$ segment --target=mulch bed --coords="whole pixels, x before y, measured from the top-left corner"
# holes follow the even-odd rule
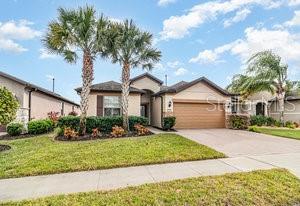
[[[8,150],[9,150],[12,148],[8,145],[0,145],[0,152]]]
[[[153,135],[155,133],[150,132],[144,135],[139,135],[135,132],[128,132],[127,134],[121,137],[111,137],[111,135],[109,134],[102,134],[102,135],[95,138],[94,136],[93,138],[91,134],[88,134],[84,136],[80,136],[76,138],[72,139],[70,139],[64,136],[59,136],[55,137],[55,140],[60,141],[86,141],[90,140],[105,139],[121,138],[132,137],[137,137]]]
[[[17,139],[28,138],[34,136],[31,134],[23,134],[16,136],[12,136],[8,134],[0,136],[0,140],[13,140]]]

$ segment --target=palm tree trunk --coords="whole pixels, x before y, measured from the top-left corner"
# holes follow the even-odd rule
[[[93,78],[93,60],[90,53],[88,51],[84,51],[83,59],[82,76],[82,86],[80,106],[81,110],[80,123],[80,135],[85,135],[86,133],[86,121],[88,106],[88,101],[90,92],[90,88],[92,84]]]
[[[129,95],[130,77],[130,65],[127,63],[126,62],[123,66],[122,73],[122,108],[123,124],[123,128],[127,131],[129,131],[129,127],[128,112],[128,101]]]
[[[284,126],[284,106],[285,92],[280,92],[280,94],[279,92],[277,96],[278,100],[279,106],[280,120],[281,126]]]

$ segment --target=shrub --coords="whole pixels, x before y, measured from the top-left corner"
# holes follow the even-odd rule
[[[66,117],[61,117],[59,118],[57,126],[63,129],[63,130],[68,127],[78,132],[79,130],[80,117],[70,116],[64,116]]]
[[[52,111],[47,114],[49,119],[51,120],[54,126],[54,128],[57,124],[59,117],[59,112],[56,112]]]
[[[175,126],[176,118],[175,116],[167,116],[169,117],[164,117],[163,120],[163,129],[165,130],[169,130],[173,128]]]
[[[41,134],[49,132],[53,130],[53,124],[51,120],[49,119],[45,119],[43,120],[33,120],[28,123],[28,133],[31,134]]]
[[[299,127],[299,123],[295,122],[294,123],[295,127],[298,128]]]
[[[260,133],[260,131],[259,131],[257,126],[251,126],[247,129],[252,132]]]
[[[250,124],[250,117],[248,115],[240,114],[232,114],[227,116],[227,127],[231,129],[247,129]]]
[[[146,135],[150,133],[149,129],[143,126],[144,125],[136,124],[134,127],[134,128],[137,132],[139,136],[144,135]]]
[[[93,138],[97,138],[97,137],[101,136],[101,133],[98,128],[94,128],[93,130],[92,128],[92,136]]]
[[[295,124],[291,121],[287,121],[285,124],[286,127],[291,129],[295,129],[296,128]]]
[[[122,126],[122,117],[120,116],[115,116],[111,117],[87,117],[86,123],[87,133],[92,133],[92,129],[98,128],[101,132],[105,133],[109,133],[112,131],[112,127],[115,126]],[[64,116],[66,117],[61,117],[58,121],[58,126],[62,128],[70,127],[76,131],[79,131],[79,127],[80,117],[70,116]],[[133,130],[135,124],[139,124],[144,126],[148,125],[148,119],[144,117],[129,116],[129,121],[130,129]]]
[[[9,123],[15,119],[16,115],[19,105],[17,100],[13,94],[9,90],[4,87],[1,87],[0,85],[0,125],[5,125]]]
[[[23,130],[24,129],[23,124],[19,123],[11,123],[7,125],[6,130],[9,135],[13,136],[17,136],[21,134]]]
[[[66,127],[64,130],[64,136],[70,140],[71,139],[76,139],[78,136],[78,132],[77,132],[73,129],[69,128],[71,127]]]
[[[71,113],[70,111],[68,115],[71,116],[78,116],[78,113],[74,111],[71,111]]]
[[[130,130],[134,130],[134,126],[138,124],[143,126],[147,126],[149,123],[147,118],[139,116],[129,116],[129,128]]]
[[[112,127],[111,137],[118,138],[116,137],[121,137],[125,135],[125,131],[122,127],[118,126],[113,126],[115,127]]]
[[[255,115],[250,117],[250,123],[251,125],[264,126],[275,126],[276,124],[276,120],[274,118],[261,115]]]

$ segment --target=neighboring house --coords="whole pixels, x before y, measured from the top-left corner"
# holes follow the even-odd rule
[[[134,78],[131,81],[129,97],[129,115],[144,116],[148,118],[152,126],[162,128],[162,117],[176,115],[176,128],[221,128],[225,127],[225,114],[231,110],[230,104],[231,98],[231,94],[204,77],[195,80],[190,82],[180,82],[171,86],[163,86],[163,82],[149,73],[145,73]],[[121,115],[121,84],[113,81],[106,82],[92,85],[89,100],[88,116],[106,116]],[[74,89],[80,94],[81,88]]]
[[[234,113],[247,113],[251,115],[260,115],[273,117],[275,119],[279,120],[280,118],[278,101],[276,99],[276,95],[269,92],[259,92],[253,95],[252,95],[245,100],[241,103],[241,102],[237,104],[233,104],[232,111]],[[295,122],[300,123],[300,97],[296,95],[290,95],[292,96],[287,96],[285,102],[284,120],[287,121],[291,121]],[[236,99],[241,99],[238,97],[236,97]]]
[[[20,108],[17,115],[17,119],[22,119],[22,121],[26,121],[33,119],[42,119],[47,117],[47,113],[52,111],[57,112],[62,116],[67,115],[72,111],[79,113],[79,105],[65,98],[60,95],[30,83],[17,78],[6,73],[0,72],[0,86],[4,86],[13,93],[19,102]]]

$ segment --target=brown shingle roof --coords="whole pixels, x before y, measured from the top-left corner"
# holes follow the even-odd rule
[[[147,72],[146,73],[139,75],[135,77],[130,80],[132,82],[136,81],[145,77],[147,77],[160,84],[164,84],[162,83],[164,82],[154,76],[150,74]]]
[[[200,82],[204,82],[222,94],[227,96],[231,96],[231,94],[226,90],[220,87],[211,81],[204,77],[201,77],[193,81],[189,82],[182,81],[178,83],[163,89],[155,94],[154,94],[155,96],[160,95],[166,93],[177,93],[186,89]]]
[[[102,92],[121,92],[122,90],[122,85],[120,83],[113,81],[109,81],[107,82],[106,82],[95,84],[91,86],[91,91]],[[135,93],[145,93],[145,91],[132,87],[130,87],[130,92]],[[78,92],[81,92],[81,87],[74,89]]]
[[[25,81],[18,78],[10,75],[6,73],[0,71],[0,76],[1,76],[16,82],[30,89],[32,89],[36,91],[38,91],[42,93],[50,96],[55,98],[69,103],[74,105],[78,106],[80,105],[70,100],[65,98],[58,94],[43,88]]]

